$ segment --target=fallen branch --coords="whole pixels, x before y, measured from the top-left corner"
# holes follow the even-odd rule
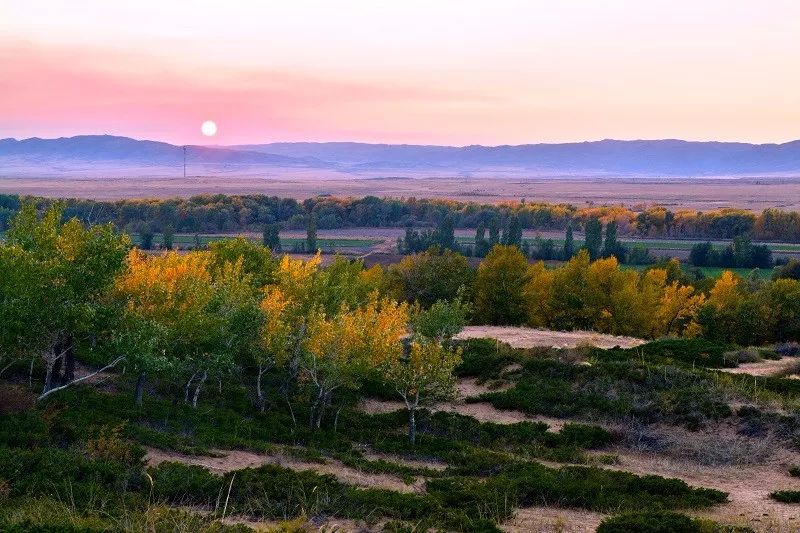
[[[58,387],[52,388],[38,396],[36,400],[39,401],[45,398],[51,394],[69,387],[75,384],[95,376],[115,366],[126,357],[121,356],[116,359],[104,367],[88,375],[73,380],[68,383]]]

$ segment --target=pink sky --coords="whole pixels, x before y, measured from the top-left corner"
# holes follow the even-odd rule
[[[240,0],[214,1],[0,0],[0,137],[48,137],[95,133],[108,133],[180,143],[245,143],[311,140],[344,140],[446,144],[510,144],[618,138],[672,138],[783,142],[800,136],[800,1],[678,0],[444,1],[365,2],[361,0],[262,2]],[[210,140],[201,136],[198,125],[207,118],[218,122],[219,135]]]

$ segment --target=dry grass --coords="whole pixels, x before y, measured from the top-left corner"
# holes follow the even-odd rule
[[[514,517],[506,521],[501,525],[501,529],[509,533],[526,533],[530,532],[545,533],[589,533],[595,531],[605,515],[595,512],[571,509],[564,509],[552,507],[530,507],[517,510]]]
[[[386,178],[385,173],[343,173],[336,171],[293,169],[289,170],[271,169],[268,176],[247,170],[213,175],[196,175],[204,169],[198,166],[188,178],[182,178],[182,167],[166,168],[150,167],[123,171],[124,175],[95,165],[68,173],[60,169],[38,172],[36,176],[17,177],[21,174],[9,166],[0,180],[0,192],[56,197],[75,197],[101,199],[186,197],[198,194],[263,194],[302,199],[322,194],[363,197],[368,195],[396,197],[442,198],[489,203],[526,198],[529,202],[571,203],[577,206],[596,204],[633,206],[657,203],[673,209],[680,207],[704,211],[725,207],[740,207],[758,211],[771,207],[793,210],[800,210],[800,178],[745,178],[724,180],[709,178],[615,178],[575,176],[566,177],[505,175],[501,172],[474,177],[454,177],[448,172],[403,172],[392,176],[415,178],[411,179],[359,179],[379,177]]]

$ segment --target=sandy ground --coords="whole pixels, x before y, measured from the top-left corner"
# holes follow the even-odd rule
[[[785,357],[777,360],[766,359],[752,363],[743,363],[734,368],[719,369],[722,371],[735,374],[745,374],[762,377],[771,376],[779,376],[790,372],[800,367],[800,358]]]
[[[193,456],[148,447],[145,459],[149,465],[155,465],[168,461],[200,466],[220,474],[246,468],[252,468],[271,464],[298,471],[312,470],[321,474],[331,474],[341,482],[363,487],[387,489],[406,493],[424,491],[424,480],[417,480],[411,484],[406,484],[397,477],[386,474],[377,474],[365,473],[353,468],[346,466],[339,461],[329,459],[324,463],[309,462],[278,454],[261,454],[240,450],[212,450],[219,457]]]
[[[645,340],[630,337],[607,335],[589,331],[558,331],[506,326],[468,326],[454,338],[456,339],[491,338],[505,342],[515,348],[549,347],[562,348],[572,348],[580,346],[594,346],[607,349],[619,346],[625,348],[635,347],[645,343]]]
[[[496,408],[488,402],[468,403],[463,402],[466,398],[478,396],[486,392],[503,390],[510,385],[497,388],[491,388],[478,383],[474,378],[464,379],[458,381],[459,396],[455,401],[438,403],[429,408],[434,412],[451,412],[472,417],[482,422],[489,422],[499,424],[510,424],[522,422],[543,422],[549,426],[549,431],[558,432],[564,425],[567,420],[537,415],[533,416],[517,410],[501,410]],[[404,403],[400,401],[387,401],[372,399],[362,399],[358,406],[361,411],[372,414],[385,413],[405,409]]]
[[[526,533],[530,532],[543,533],[593,533],[606,515],[595,512],[571,509],[564,509],[552,507],[531,507],[517,510],[514,517],[504,522],[501,526],[502,530],[511,533]]]
[[[767,463],[756,465],[719,466],[708,467],[685,461],[671,459],[648,453],[640,453],[616,449],[610,451],[619,456],[620,464],[606,468],[630,472],[641,475],[653,474],[680,479],[693,486],[719,489],[729,494],[729,503],[718,505],[711,509],[689,514],[711,518],[724,523],[750,526],[757,531],[792,532],[800,531],[800,506],[780,503],[769,498],[769,492],[799,486],[798,480],[788,475],[788,467],[800,458],[798,454],[785,451],[777,452]]]
[[[141,173],[122,177],[111,174],[92,173],[88,168],[71,175],[41,173],[42,177],[14,177],[12,169],[5,168],[5,175],[0,175],[0,192],[53,197],[76,197],[100,199],[185,197],[203,193],[216,194],[263,194],[303,199],[321,194],[362,197],[368,195],[395,197],[444,198],[489,203],[525,198],[527,202],[571,203],[577,206],[607,204],[632,206],[657,203],[672,208],[682,207],[704,211],[724,207],[741,207],[759,211],[771,207],[793,210],[800,210],[800,177],[718,179],[710,178],[632,178],[537,176],[528,177],[495,175],[483,177],[455,177],[446,173],[436,176],[430,174],[354,175],[295,169],[290,171],[248,175],[234,174],[180,176],[180,169],[172,169],[172,176]]]

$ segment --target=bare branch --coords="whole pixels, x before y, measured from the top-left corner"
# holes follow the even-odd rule
[[[116,359],[104,367],[92,373],[72,381],[64,385],[50,389],[37,397],[38,402],[53,393],[67,388],[75,384],[90,378],[107,370],[113,367],[126,358],[125,356],[121,356]]]

